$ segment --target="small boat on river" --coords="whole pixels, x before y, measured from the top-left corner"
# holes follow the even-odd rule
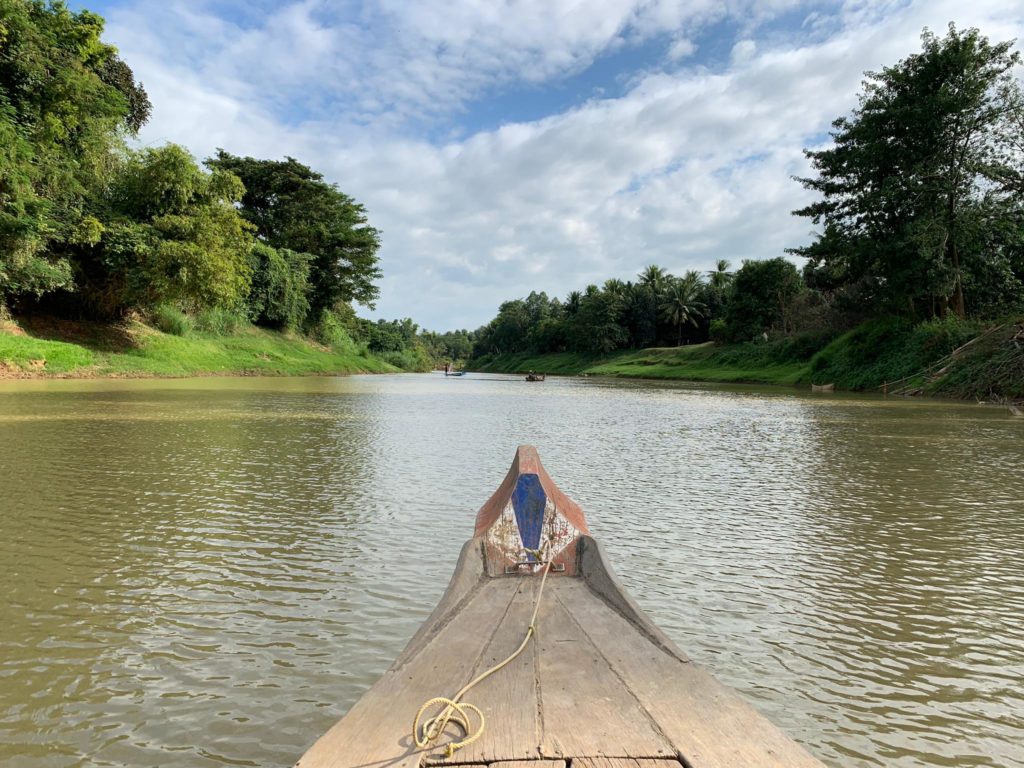
[[[531,372],[524,378],[528,382],[541,382],[545,381],[545,374],[536,374]]]
[[[644,615],[616,579],[598,542],[590,536],[583,510],[553,484],[533,447],[521,446],[503,483],[477,513],[474,536],[464,545],[449,586],[432,613],[382,678],[295,764],[303,768],[429,768],[448,765],[499,768],[820,768],[824,765],[692,661]]]

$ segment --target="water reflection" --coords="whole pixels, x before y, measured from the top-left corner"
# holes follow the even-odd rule
[[[333,379],[148,382],[29,382],[0,389],[0,575],[5,585],[0,646],[0,758],[14,766],[288,764],[344,711],[392,660],[440,595],[477,508],[501,479],[517,443],[534,442],[559,484],[580,501],[629,589],[678,643],[826,761],[837,766],[975,766],[1024,764],[1021,679],[1024,675],[1024,425],[994,410],[961,406],[630,382],[554,380],[529,388],[520,382],[412,376]]]

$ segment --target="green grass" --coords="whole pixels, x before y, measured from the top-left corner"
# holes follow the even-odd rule
[[[538,355],[524,353],[482,358],[467,363],[472,370],[506,373],[525,373],[531,370],[557,375],[575,375],[583,373],[591,366],[606,358],[595,354],[568,352]]]
[[[674,348],[655,348],[623,351],[604,355],[581,353],[559,353],[548,355],[511,355],[477,361],[473,369],[497,372],[520,373],[530,370],[556,375],[595,375],[616,377],[794,385],[807,374],[809,355],[794,353],[792,341],[764,344],[749,343],[722,347],[710,343]]]
[[[709,382],[746,383],[797,386],[832,383],[840,390],[881,391],[883,384],[897,382],[902,391],[962,398],[1024,399],[1024,318],[1009,319],[949,360],[948,356],[993,325],[950,318],[914,324],[904,320],[885,318],[870,321],[836,338],[815,335],[779,340],[725,345],[705,344],[681,347],[621,351],[605,355],[570,353],[543,355],[509,355],[473,361],[471,369],[519,374],[528,370],[553,374],[588,375]]]
[[[364,356],[351,351],[335,351],[301,338],[247,326],[227,336],[194,331],[185,336],[168,334],[136,321],[121,328],[117,344],[80,333],[81,324],[58,324],[57,330],[47,327],[46,338],[32,332],[22,336],[0,327],[0,376],[134,376],[175,377],[202,375],[300,375],[397,371],[394,367],[374,356]],[[87,338],[65,341],[54,338],[61,335]]]
[[[815,383],[834,382],[838,388],[854,390],[877,389],[886,383],[899,382],[899,386],[913,386],[926,380],[929,367],[982,332],[985,327],[980,323],[949,318],[914,324],[902,319],[883,318],[869,321],[841,336],[815,355],[811,360],[809,381]]]
[[[947,367],[942,376],[927,382],[922,387],[924,392],[934,395],[982,400],[999,400],[1024,401],[1024,321],[1017,318],[997,327],[979,337],[977,342],[964,349]]]

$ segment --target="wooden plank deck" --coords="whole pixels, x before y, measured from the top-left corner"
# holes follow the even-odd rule
[[[540,580],[531,576],[486,578],[462,584],[463,595],[447,596],[448,612],[431,618],[437,630],[426,626],[391,670],[296,764],[302,768],[414,768],[418,766],[471,765],[516,768],[819,768],[823,765],[746,704],[739,695],[721,685],[687,659],[642,616],[625,595],[616,599],[614,577],[601,573],[602,559],[590,539],[591,558],[583,557],[583,576],[549,577],[539,611],[537,637],[515,662],[478,685],[464,698],[484,711],[488,723],[482,737],[446,760],[440,750],[417,751],[410,736],[413,717],[420,704],[436,695],[451,695],[466,682],[516,648],[525,634]],[[457,740],[462,732],[450,725],[450,734]]]

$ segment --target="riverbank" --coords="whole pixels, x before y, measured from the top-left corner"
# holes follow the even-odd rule
[[[708,343],[681,347],[618,351],[610,354],[560,353],[541,355],[521,354],[479,358],[469,368],[487,372],[522,373],[530,370],[558,375],[595,375],[616,377],[767,384],[800,387],[832,383],[839,390],[918,394],[967,399],[1002,401],[1024,401],[1024,318],[1016,318],[990,325],[952,320],[934,321],[914,325],[895,319],[872,320],[838,337],[816,336],[726,345]]]
[[[182,336],[165,333],[138,320],[112,325],[96,323],[47,320],[22,325],[9,322],[0,324],[0,378],[180,377],[210,375],[261,375],[284,376],[398,372],[397,368],[369,354],[352,349],[335,349],[317,344],[303,337],[247,326],[227,335],[192,331]]]

